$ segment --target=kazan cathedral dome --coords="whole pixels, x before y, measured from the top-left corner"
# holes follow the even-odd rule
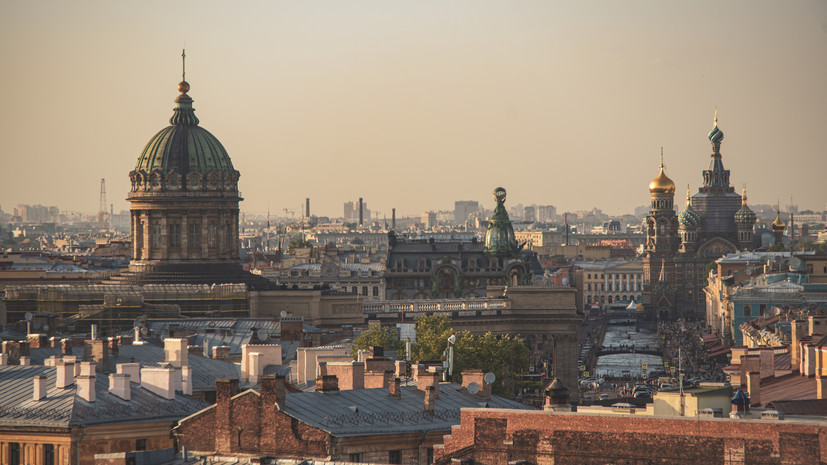
[[[193,100],[188,94],[191,85],[184,79],[178,85],[179,92],[169,124],[151,138],[139,155],[135,167],[129,174],[131,189],[127,199],[131,204],[131,223],[133,242],[133,257],[128,270],[112,280],[134,284],[157,283],[247,283],[261,279],[243,271],[239,257],[239,203],[242,199],[238,190],[239,171],[235,170],[226,149],[214,135],[199,125],[193,106]]]

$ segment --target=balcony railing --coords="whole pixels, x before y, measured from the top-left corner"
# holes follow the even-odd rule
[[[441,299],[439,300],[414,300],[392,301],[378,301],[364,302],[362,305],[363,313],[369,314],[390,313],[401,313],[448,312],[470,310],[491,310],[506,309],[510,308],[509,301],[502,299]]]

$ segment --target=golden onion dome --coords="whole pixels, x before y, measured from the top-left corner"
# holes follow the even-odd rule
[[[779,230],[783,231],[786,227],[786,226],[785,222],[781,219],[780,214],[780,210],[777,214],[776,218],[773,222],[772,225],[772,229],[775,230]]]
[[[676,189],[675,184],[665,173],[663,162],[661,164],[659,174],[650,182],[649,187],[650,193],[655,194],[674,194]]]

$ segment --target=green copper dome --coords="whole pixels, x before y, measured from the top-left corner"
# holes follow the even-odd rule
[[[199,190],[204,189],[235,190],[239,174],[234,168],[227,152],[219,140],[208,131],[200,126],[192,105],[193,99],[185,93],[189,90],[189,84],[184,81],[178,87],[182,93],[175,99],[176,106],[168,127],[161,130],[148,142],[139,157],[135,169],[131,174],[133,181],[133,190]]]
[[[504,206],[506,195],[505,188],[499,187],[494,190],[493,195],[497,203],[493,215],[488,224],[484,245],[484,252],[488,254],[501,255],[514,255],[519,251],[516,240],[512,224]]]
[[[686,207],[680,214],[678,218],[680,225],[686,228],[695,228],[699,225],[701,220],[700,216],[694,208],[692,207],[690,193],[689,189],[687,189],[686,203]]]
[[[715,110],[714,124],[713,128],[708,135],[708,139],[713,143],[720,143],[724,137],[724,133],[718,128],[717,107]]]
[[[756,220],[756,214],[751,210],[747,204],[746,187],[744,187],[742,194],[742,206],[735,214],[735,223],[739,229],[751,229],[754,227]]]

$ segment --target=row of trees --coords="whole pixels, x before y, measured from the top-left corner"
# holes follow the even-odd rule
[[[446,360],[445,354],[450,336],[455,335],[457,339],[454,345],[454,381],[461,382],[461,371],[469,369],[479,369],[495,373],[497,380],[492,388],[496,394],[513,396],[513,387],[520,374],[528,369],[528,350],[522,338],[508,335],[497,336],[489,332],[478,337],[467,331],[456,333],[445,315],[421,316],[415,320],[416,340],[412,345],[411,361],[441,361]],[[354,340],[351,354],[355,358],[358,351],[366,349],[370,346],[381,346],[388,350],[392,350],[401,358],[405,351],[405,342],[400,340],[396,331],[390,328],[377,325],[364,332]]]

